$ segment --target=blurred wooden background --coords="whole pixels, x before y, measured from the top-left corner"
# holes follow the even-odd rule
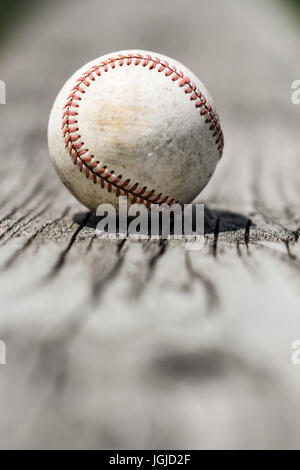
[[[0,106],[1,163],[0,182],[0,339],[7,343],[7,366],[0,366],[0,448],[300,448],[300,368],[291,363],[291,342],[300,337],[300,250],[299,246],[300,220],[299,198],[300,190],[299,127],[300,107],[291,103],[291,82],[300,78],[299,21],[285,2],[266,0],[159,1],[115,0],[109,2],[90,0],[36,2],[17,13],[22,19],[6,39],[0,51],[0,79],[7,83],[7,104]],[[46,138],[48,112],[58,90],[71,73],[84,63],[107,52],[126,48],[149,49],[175,57],[199,75],[215,97],[225,134],[225,153],[212,180],[198,200],[206,205],[206,243],[203,251],[186,252],[182,242],[108,242],[95,237],[93,217],[64,190],[49,161]]]

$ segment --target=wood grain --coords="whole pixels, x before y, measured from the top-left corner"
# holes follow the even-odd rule
[[[133,0],[107,2],[69,0],[37,7],[1,51],[1,79],[7,82],[7,104],[0,107],[1,151],[0,196],[0,339],[7,343],[7,366],[0,366],[0,448],[299,448],[300,440],[300,369],[291,363],[291,342],[300,337],[299,252],[300,212],[299,108],[291,103],[291,82],[299,77],[299,27],[282,4],[268,0],[238,0],[140,2]],[[181,241],[156,242],[108,241],[95,235],[95,218],[70,196],[59,181],[48,159],[46,132],[49,109],[58,90],[71,73],[88,60],[110,51],[134,47],[160,51],[185,63],[206,83],[216,100],[224,129],[226,151],[213,179],[197,200],[205,203],[205,246],[201,251],[187,252]]]

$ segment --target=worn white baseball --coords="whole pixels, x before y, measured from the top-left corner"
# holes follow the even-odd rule
[[[129,203],[157,204],[190,203],[209,181],[223,150],[223,136],[218,117],[210,95],[201,81],[189,70],[177,61],[160,54],[147,51],[121,51],[100,57],[84,66],[67,81],[56,99],[49,118],[48,139],[51,159],[63,183],[78,200],[93,211],[102,203],[110,203],[118,207],[118,196],[127,196]]]

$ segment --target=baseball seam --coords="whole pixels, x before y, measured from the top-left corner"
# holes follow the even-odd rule
[[[212,107],[205,97],[188,76],[185,76],[183,72],[177,70],[175,66],[170,66],[167,60],[163,61],[157,57],[153,58],[149,55],[138,54],[128,54],[110,58],[92,67],[79,78],[76,83],[67,99],[62,118],[62,127],[65,146],[74,162],[74,164],[79,164],[80,172],[84,168],[87,179],[91,172],[95,185],[98,177],[102,188],[107,184],[107,191],[111,192],[114,187],[117,197],[123,194],[128,197],[130,194],[133,203],[138,201],[148,207],[152,204],[166,204],[171,205],[177,202],[169,197],[157,192],[153,189],[150,191],[144,186],[137,182],[130,186],[131,179],[127,178],[124,182],[122,175],[116,176],[114,171],[108,169],[106,165],[102,166],[100,161],[85,148],[85,144],[81,139],[78,124],[78,112],[79,104],[82,99],[80,95],[86,93],[86,89],[99,77],[110,69],[114,69],[116,66],[131,65],[147,67],[149,71],[156,69],[160,73],[164,72],[164,75],[171,78],[174,83],[179,80],[178,86],[184,89],[185,94],[190,95],[190,100],[194,102],[195,108],[200,110],[200,114],[207,117],[204,121],[208,124],[221,158],[224,145],[223,135],[218,116],[213,110]]]

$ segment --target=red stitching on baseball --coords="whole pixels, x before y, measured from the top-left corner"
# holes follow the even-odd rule
[[[215,139],[220,158],[222,156],[224,144],[224,139],[218,116],[207,101],[205,97],[192,81],[181,72],[177,70],[175,66],[170,66],[166,59],[163,63],[158,57],[153,58],[149,55],[144,56],[138,52],[136,55],[132,54],[122,55],[110,58],[93,67],[85,73],[77,80],[77,84],[73,87],[65,105],[62,120],[62,127],[65,143],[71,157],[76,165],[79,158],[79,169],[85,168],[85,172],[87,179],[91,173],[95,184],[98,176],[102,188],[105,188],[105,183],[107,183],[107,189],[110,193],[114,186],[118,197],[122,190],[125,195],[131,194],[134,203],[139,198],[141,203],[146,203],[147,207],[150,207],[152,203],[172,205],[175,201],[167,196],[163,196],[162,193],[156,194],[154,189],[145,194],[147,187],[137,190],[140,183],[136,183],[129,187],[131,179],[127,179],[122,183],[122,175],[115,176],[114,171],[107,171],[107,165],[100,167],[100,161],[94,161],[94,155],[87,155],[90,150],[81,148],[86,144],[83,142],[77,142],[81,137],[78,126],[78,112],[70,109],[73,108],[79,108],[79,103],[83,98],[78,95],[86,93],[82,85],[88,87],[91,85],[90,81],[95,81],[95,75],[101,76],[101,69],[106,73],[110,68],[114,69],[117,63],[121,68],[125,63],[129,67],[132,63],[136,66],[141,65],[145,67],[149,66],[149,70],[156,69],[160,73],[165,71],[164,75],[171,78],[174,83],[177,82],[179,87],[183,87],[188,85],[184,90],[186,94],[192,94],[189,99],[194,102],[195,109],[199,109],[202,116],[208,115],[205,122],[210,125],[209,129]]]

